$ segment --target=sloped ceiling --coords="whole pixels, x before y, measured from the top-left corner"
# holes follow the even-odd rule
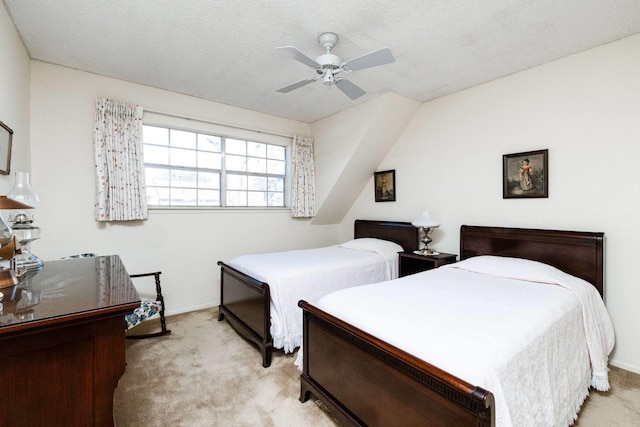
[[[346,1],[332,2],[281,0],[258,1],[252,0],[113,0],[109,1],[85,0],[3,0],[31,58],[231,105],[310,123],[390,91],[416,101],[423,102],[640,32],[640,3],[636,0],[458,0]],[[288,94],[277,93],[275,89],[314,75],[313,70],[276,50],[278,46],[292,45],[314,59],[324,52],[317,41],[319,34],[327,31],[338,33],[339,41],[333,52],[345,60],[385,47],[391,48],[396,63],[352,73],[346,77],[366,91],[366,95],[353,101],[336,89],[316,82]]]

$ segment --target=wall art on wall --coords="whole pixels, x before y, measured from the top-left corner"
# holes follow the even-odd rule
[[[11,152],[12,144],[12,139],[13,131],[6,125],[0,121],[0,175],[9,175],[10,173]]]
[[[503,198],[548,198],[548,149],[503,155]]]
[[[387,170],[387,171],[374,172],[374,178],[375,200],[377,202],[396,201],[395,171],[396,170]]]

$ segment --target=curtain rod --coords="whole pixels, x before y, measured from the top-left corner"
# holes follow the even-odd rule
[[[216,122],[211,120],[189,116],[182,115],[155,110],[143,108],[143,112],[147,112],[177,118],[204,123],[222,126],[264,134],[281,137],[289,138],[289,139],[293,138],[293,135],[284,134],[261,130],[226,123],[220,122]]]

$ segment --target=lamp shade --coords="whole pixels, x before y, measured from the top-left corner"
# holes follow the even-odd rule
[[[420,216],[412,221],[411,224],[417,227],[434,228],[439,227],[440,224],[439,221],[434,218],[428,210],[423,210]]]
[[[39,198],[33,190],[30,185],[28,172],[15,172],[15,175],[13,185],[9,192],[7,193],[7,197],[29,205],[31,208],[35,209],[39,203]]]

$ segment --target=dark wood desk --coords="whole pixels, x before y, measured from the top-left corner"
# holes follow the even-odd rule
[[[141,303],[138,294],[119,256],[107,256],[46,262],[42,270],[21,280],[19,285],[1,290],[4,295],[3,311],[0,315],[0,426],[113,426],[113,397],[116,386],[125,369],[125,314],[131,313]]]

